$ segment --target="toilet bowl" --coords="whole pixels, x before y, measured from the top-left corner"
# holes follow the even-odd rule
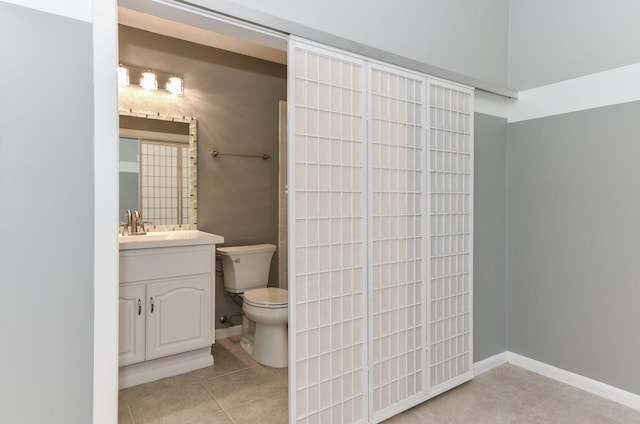
[[[288,361],[288,335],[287,331],[288,315],[288,291],[283,289],[269,287],[250,290],[244,293],[243,312],[249,320],[255,322],[255,329],[252,356],[255,360],[265,365],[277,368],[287,367]]]
[[[288,337],[287,333],[288,311],[288,294],[287,290],[271,287],[267,287],[270,263],[277,246],[270,244],[257,245],[220,247],[216,249],[222,260],[222,267],[225,290],[234,295],[240,295],[243,299],[243,334],[241,345],[257,362],[269,366],[279,368],[286,367],[288,363]]]

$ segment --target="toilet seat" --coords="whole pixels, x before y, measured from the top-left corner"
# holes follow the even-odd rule
[[[269,287],[265,288],[261,288],[245,291],[243,297],[246,304],[256,307],[270,309],[279,309],[288,307],[288,291],[284,289]]]

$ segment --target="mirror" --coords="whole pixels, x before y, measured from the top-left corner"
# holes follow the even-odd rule
[[[139,211],[143,220],[151,222],[145,227],[150,231],[185,230],[197,229],[197,130],[196,119],[192,117],[175,116],[125,110],[120,110],[119,169],[119,222],[125,221],[125,210]]]

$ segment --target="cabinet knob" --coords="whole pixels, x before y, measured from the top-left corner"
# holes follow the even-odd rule
[[[141,299],[138,299],[138,315],[141,315]]]
[[[154,299],[155,298],[151,297],[150,302],[151,309],[150,312],[153,313],[154,311]]]

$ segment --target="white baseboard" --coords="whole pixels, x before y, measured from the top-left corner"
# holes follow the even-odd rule
[[[474,363],[473,368],[474,375],[479,375],[508,362],[508,352],[505,351]]]
[[[200,349],[170,356],[121,367],[119,369],[119,389],[130,387],[164,378],[189,372],[198,369],[207,367],[213,365],[214,359],[211,353],[211,347],[206,347]]]
[[[635,394],[589,378],[526,357],[512,352],[506,352],[509,363],[537,373],[596,395],[640,411],[640,395]]]
[[[241,335],[242,333],[242,325],[236,325],[231,327],[216,329],[215,332],[215,338],[216,340],[229,337]]]
[[[488,371],[507,362],[520,367],[574,387],[612,401],[640,411],[640,395],[635,394],[572,372],[561,369],[553,366],[509,351],[506,351],[474,363],[473,365],[474,375],[478,375]]]

